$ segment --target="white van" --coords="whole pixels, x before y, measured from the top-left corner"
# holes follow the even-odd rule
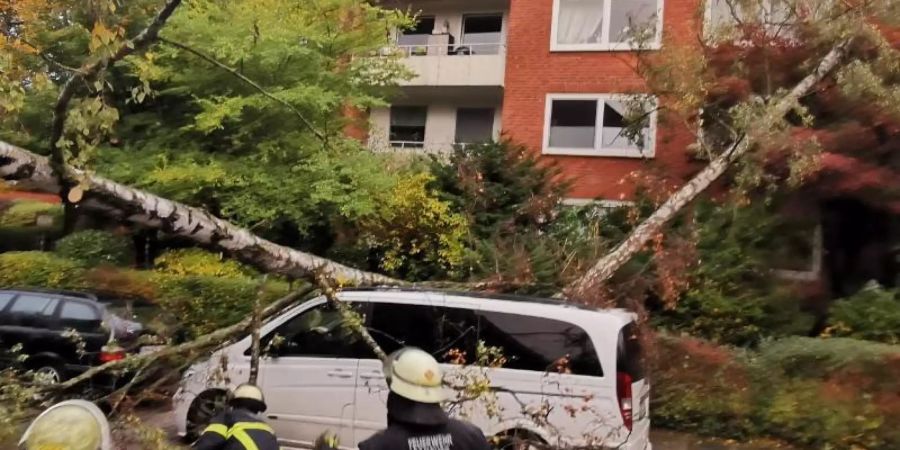
[[[510,442],[509,436],[528,437],[554,446],[607,447],[628,450],[649,450],[649,385],[643,374],[635,315],[621,309],[595,310],[566,305],[553,300],[480,294],[396,289],[344,290],[339,297],[362,315],[371,334],[387,353],[407,345],[423,348],[444,364],[448,377],[473,382],[490,379],[491,392],[474,401],[466,393],[454,392],[461,401],[447,405],[454,414],[463,416],[499,442]],[[288,310],[262,326],[260,344],[266,356],[260,360],[259,382],[269,406],[265,414],[284,446],[306,448],[327,428],[337,433],[343,446],[351,448],[386,426],[387,388],[378,358],[356,335],[343,326],[339,313],[322,297]],[[174,398],[177,425],[182,436],[197,435],[224,396],[225,390],[248,380],[251,341],[249,336],[190,368]],[[450,364],[463,358],[472,363],[480,346],[501,349],[506,362],[500,367],[485,368]]]

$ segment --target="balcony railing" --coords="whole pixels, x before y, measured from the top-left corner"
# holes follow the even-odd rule
[[[406,65],[416,76],[412,79],[400,83],[405,86],[504,86],[506,46],[502,43],[477,43],[463,44],[405,44],[381,51],[383,55],[400,54],[404,59]]]
[[[431,56],[444,56],[448,55],[455,56],[488,55],[500,55],[505,53],[505,44],[499,43],[444,44],[428,44],[424,45],[410,44],[401,44],[396,47],[401,54],[406,57]]]

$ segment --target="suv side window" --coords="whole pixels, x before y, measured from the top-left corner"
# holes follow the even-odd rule
[[[10,313],[19,314],[25,316],[51,316],[54,314],[58,299],[54,298],[30,295],[19,295],[10,308]]]
[[[603,372],[596,351],[588,334],[578,326],[566,322],[538,317],[498,312],[479,312],[480,320],[480,338],[489,346],[500,347],[508,361],[504,368],[545,372],[561,372],[579,375],[602,376]],[[567,357],[568,363],[560,364]]]
[[[305,357],[350,358],[356,359],[373,357],[371,351],[356,333],[344,326],[340,312],[329,303],[324,303],[304,312],[281,325],[261,340],[261,347],[266,355],[274,357]],[[354,309],[360,308],[357,304],[353,304]]]
[[[60,321],[62,326],[66,328],[73,328],[78,331],[96,331],[100,326],[102,321],[96,309],[90,305],[82,302],[69,300],[63,302],[60,315]]]
[[[474,359],[477,340],[477,318],[472,310],[459,308],[375,302],[373,306],[372,319],[369,326],[369,332],[386,353],[390,353],[404,346],[412,346],[420,348],[431,354],[440,362],[452,362],[451,353],[465,352],[469,362]]]

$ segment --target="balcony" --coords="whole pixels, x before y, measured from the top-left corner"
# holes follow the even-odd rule
[[[401,86],[503,86],[505,73],[505,44],[495,43],[480,43],[454,46],[449,44],[399,45],[399,51],[403,52],[405,64],[415,74],[414,78],[401,82]]]

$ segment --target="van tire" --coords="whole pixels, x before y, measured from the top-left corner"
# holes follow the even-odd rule
[[[228,396],[228,391],[221,389],[209,389],[198,395],[192,402],[188,410],[186,417],[184,442],[189,444],[197,440],[211,419],[225,408]]]
[[[522,429],[514,429],[495,435],[491,442],[493,450],[526,450],[533,449],[537,446],[543,446],[547,444],[540,436],[530,431]]]

